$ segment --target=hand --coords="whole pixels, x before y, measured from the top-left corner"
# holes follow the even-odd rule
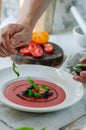
[[[85,83],[86,83],[86,71],[82,71],[81,73],[80,71],[80,76],[74,76],[73,79],[80,82]]]
[[[82,64],[86,64],[86,55],[85,55],[78,61]]]
[[[86,71],[81,71],[80,74],[80,76],[74,76],[73,79],[80,82],[85,83],[86,83]],[[86,55],[82,57],[79,62],[81,63],[79,64],[86,64]]]
[[[26,25],[23,25],[24,28],[20,31],[15,33],[12,37],[11,40],[15,48],[21,46],[23,44],[21,43],[26,43],[27,44],[30,40],[31,42],[32,34],[32,30],[29,26],[28,24],[28,28]]]
[[[5,57],[10,56],[16,53],[16,49],[15,48],[20,45],[20,43],[24,42],[24,43],[28,42],[31,38],[31,30],[30,30],[28,26],[28,28],[23,25],[17,24],[10,24],[6,26],[1,29],[0,30],[0,55],[1,57]]]

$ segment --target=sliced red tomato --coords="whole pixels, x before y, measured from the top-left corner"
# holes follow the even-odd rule
[[[46,44],[44,44],[44,50],[48,53],[52,53],[54,48],[53,45],[54,44],[48,43]]]
[[[25,48],[21,48],[19,52],[21,53],[19,54],[22,54],[26,55],[31,54],[29,47]]]
[[[37,44],[36,43],[31,41],[28,46],[29,46],[29,48],[30,50],[37,47]]]
[[[41,45],[38,44],[32,41],[29,43],[29,48],[31,52],[32,56],[37,57],[41,57],[43,54],[43,50],[41,46]]]
[[[41,57],[43,54],[43,49],[41,47],[38,47],[31,49],[31,54],[35,57]]]
[[[37,90],[35,88],[31,90],[34,91],[32,92],[37,93]]]
[[[38,44],[32,41],[32,42],[29,43],[29,49],[31,50],[35,48],[41,48],[41,45]]]

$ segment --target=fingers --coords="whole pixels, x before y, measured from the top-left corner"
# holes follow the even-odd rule
[[[82,64],[86,64],[86,55],[85,55],[78,61]]]
[[[80,76],[74,76],[73,79],[80,82],[85,83],[86,83],[86,71],[82,71],[80,74]]]
[[[12,52],[16,51],[15,50],[9,38],[9,34],[5,33],[4,36],[3,34],[1,40],[3,41],[1,41],[4,47],[5,48],[10,51]]]
[[[28,27],[28,29],[26,26],[18,24],[11,24],[6,26],[0,30],[0,56],[4,57],[7,56],[11,55],[16,53],[16,49],[14,49],[20,45],[22,44],[20,43],[28,43],[31,39],[32,34],[32,30]]]
[[[32,35],[32,33],[30,29],[24,28],[25,29],[15,34],[14,35],[11,39],[14,46],[18,46],[23,43],[27,43],[26,44],[30,41],[31,41]]]
[[[15,24],[10,24],[4,27],[0,30],[0,56],[3,57],[9,56],[15,54],[16,52],[16,50],[12,43],[11,38],[14,34],[19,32],[23,30],[24,28],[24,26],[23,25]]]
[[[82,83],[86,83],[86,71],[81,71],[80,74],[80,76],[74,76],[73,79]],[[86,55],[85,55],[78,61],[82,64],[86,64]]]
[[[1,45],[0,46],[0,57],[6,57],[14,54],[15,53],[11,52],[5,48],[4,48],[3,44]]]
[[[17,44],[23,43],[27,43],[31,40],[28,39],[30,39],[29,34],[26,34],[26,32],[24,36],[24,33],[25,32],[22,32],[15,34],[13,38],[13,39],[17,39],[15,43],[14,42],[15,46]]]
[[[80,76],[81,76],[85,78],[86,78],[86,71],[82,71],[80,74]]]
[[[2,29],[2,35],[8,33],[9,35],[9,37],[11,37],[16,33],[22,31],[24,28],[24,26],[20,24],[10,24],[6,26]]]
[[[0,48],[0,56],[2,57],[6,57],[11,55],[11,53],[7,52],[4,48]]]

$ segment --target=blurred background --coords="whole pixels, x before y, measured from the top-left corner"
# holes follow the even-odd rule
[[[41,17],[39,21],[37,23],[34,29],[34,30],[39,31],[46,31],[51,34],[59,33],[67,31],[73,28],[76,24],[76,23],[70,11],[70,9],[71,5],[75,5],[79,11],[85,21],[86,21],[86,1],[84,0],[52,0],[51,3],[47,9]],[[2,26],[8,23],[11,23],[16,22],[18,16],[19,8],[22,6],[23,0],[0,0],[0,21],[2,25]]]

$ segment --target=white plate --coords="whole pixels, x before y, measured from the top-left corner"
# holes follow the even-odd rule
[[[4,104],[12,108],[23,111],[32,112],[36,112],[40,113],[41,112],[50,112],[59,110],[70,106],[76,103],[83,97],[84,91],[83,86],[82,84],[78,82],[73,80],[72,75],[66,72],[59,70],[55,68],[46,66],[38,65],[19,65],[18,67],[20,74],[21,79],[23,77],[31,76],[29,77],[36,77],[38,79],[46,80],[51,82],[57,84],[63,88],[66,94],[66,99],[61,103],[57,105],[51,107],[37,108],[22,106],[14,103],[10,101],[4,96],[4,92],[3,92],[5,88],[8,83],[9,82],[17,78],[16,77],[16,76],[11,67],[1,70],[0,71],[0,76],[1,74],[0,81],[0,101]]]

